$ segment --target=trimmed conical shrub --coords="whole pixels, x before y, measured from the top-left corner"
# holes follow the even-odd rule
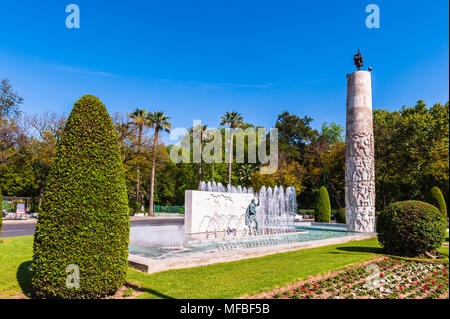
[[[317,195],[317,196],[314,209],[314,218],[315,222],[322,222],[329,223],[331,219],[331,206],[329,196],[327,190],[324,186],[322,186],[319,191]]]
[[[110,117],[101,101],[94,96],[86,95],[77,101],[68,119],[63,134],[58,144],[55,160],[48,177],[34,238],[33,272],[32,279],[33,291],[37,297],[50,298],[97,298],[113,293],[123,285],[127,271],[128,242],[129,234],[129,220],[127,196],[123,169],[117,137]]]
[[[428,203],[438,208],[442,215],[446,222],[447,218],[447,212],[446,203],[443,195],[441,191],[438,187],[432,187],[428,195],[427,200]]]

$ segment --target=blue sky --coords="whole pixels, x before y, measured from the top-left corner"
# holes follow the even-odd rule
[[[85,94],[97,95],[111,112],[129,112],[137,107],[165,111],[171,118],[174,127],[189,127],[195,118],[212,127],[217,126],[221,115],[228,110],[236,110],[242,113],[246,121],[269,128],[274,126],[277,115],[283,110],[314,118],[313,126],[319,129],[323,122],[335,122],[345,126],[346,74],[355,70],[352,58],[358,48],[362,51],[366,67],[373,66],[373,107],[394,110],[422,99],[428,104],[449,101],[449,6],[446,0],[420,1],[358,1],[354,0],[338,1],[213,1],[135,1],[72,0],[44,1],[0,1],[0,78],[9,78],[14,87],[26,99],[22,108],[27,114],[48,111],[69,113],[76,99]],[[379,29],[369,29],[365,26],[366,6],[375,2],[380,8],[381,25]],[[81,8],[80,29],[67,29],[65,6],[73,2]]]

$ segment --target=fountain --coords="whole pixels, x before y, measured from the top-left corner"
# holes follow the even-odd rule
[[[168,269],[190,267],[259,256],[278,252],[375,237],[374,233],[357,234],[346,230],[345,225],[321,225],[314,223],[296,223],[295,218],[297,211],[296,192],[293,186],[286,187],[280,186],[268,187],[262,186],[258,192],[251,187],[247,187],[200,181],[198,191],[186,191],[184,226],[150,226],[132,227],[130,233],[129,264],[149,273]]]
[[[209,195],[200,201],[202,211],[206,207],[206,212],[202,214],[201,220],[188,219],[187,224],[189,229],[185,231],[190,237],[203,240],[234,241],[234,246],[221,242],[221,246],[230,248],[242,246],[240,242],[245,238],[246,245],[254,242],[260,245],[272,245],[278,242],[284,242],[288,236],[291,240],[294,234],[305,232],[296,229],[294,221],[297,210],[295,187],[288,187],[285,191],[283,186],[268,187],[262,186],[259,192],[254,192],[253,188],[229,185],[225,188],[222,184],[213,182],[201,182],[200,191],[211,193],[212,199]],[[255,202],[257,231],[253,231],[253,237],[249,238],[250,226],[246,224],[246,208],[253,198]],[[277,236],[268,240],[259,240],[261,236]],[[237,212],[230,212],[231,206],[239,206]],[[217,194],[213,193],[226,193],[234,195]],[[198,210],[191,215],[199,214]],[[232,198],[237,198],[235,204]]]
[[[346,198],[346,214],[349,228],[344,224],[328,224],[308,222],[296,223],[295,218],[297,212],[296,191],[293,186],[262,187],[259,191],[250,187],[201,181],[198,191],[190,190],[185,191],[185,208],[184,227],[167,229],[136,229],[130,231],[129,261],[130,265],[149,273],[168,269],[183,268],[255,257],[287,251],[377,237],[374,231],[374,188],[373,159],[373,138],[372,134],[370,72],[358,71],[348,75],[347,131],[346,170]],[[359,233],[354,230],[363,231]]]

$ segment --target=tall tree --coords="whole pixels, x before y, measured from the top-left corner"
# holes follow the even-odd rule
[[[224,116],[221,117],[221,121],[220,125],[225,126],[229,126],[230,128],[230,139],[229,146],[228,179],[228,184],[231,184],[231,170],[233,159],[233,136],[234,128],[240,127],[244,124],[243,119],[241,113],[235,112],[229,112],[227,111]]]
[[[37,204],[38,207],[40,207],[44,192],[47,176],[51,166],[53,163],[56,151],[56,147],[65,126],[66,118],[65,116],[50,112],[45,112],[41,115],[25,116],[25,122],[31,126],[37,133],[32,140],[32,149],[34,157],[34,166],[33,164],[34,171],[38,173],[37,179],[39,180],[39,194]]]
[[[200,153],[198,172],[198,185],[200,190],[200,184],[202,180],[202,153],[204,144],[209,140],[207,135],[206,129],[207,131],[207,125],[202,125],[200,124],[199,126],[195,127],[192,128],[190,133],[193,135],[195,129],[199,131],[199,140],[200,138],[199,145],[199,155]],[[192,144],[195,145],[195,143]]]
[[[262,174],[258,171],[252,174],[251,181],[251,185],[254,190],[259,190],[263,186],[271,186],[272,188],[277,185],[286,187],[293,186],[295,188],[297,195],[301,194],[305,190],[305,186],[303,183],[306,171],[302,165],[295,161],[288,161],[286,156],[280,153],[279,158],[279,162],[277,171],[273,174]]]
[[[152,166],[150,186],[150,190],[149,215],[154,217],[154,206],[153,208],[154,200],[154,186],[155,176],[156,154],[159,134],[161,131],[170,132],[171,128],[171,124],[168,120],[171,118],[159,111],[154,111],[147,114],[146,120],[149,127],[154,129],[154,140],[153,151]]]
[[[395,201],[412,199],[423,200],[431,187],[436,186],[442,190],[448,202],[449,142],[449,106],[448,101],[445,105],[438,103],[428,108],[423,101],[418,101],[414,107],[404,107],[399,111],[390,112],[386,110],[373,110],[375,156],[375,169],[377,209],[381,209],[390,203]]]
[[[322,185],[327,187],[333,206],[342,207],[343,203],[344,177],[345,153],[344,155],[345,147],[343,140],[343,127],[332,122],[330,124],[324,123],[322,126],[321,132],[314,136],[310,142],[305,148],[305,153],[303,162],[307,171],[306,178],[307,190],[300,196],[302,204],[312,205],[315,193],[318,189]]]
[[[19,118],[15,118],[20,114],[20,106],[23,102],[23,98],[19,96],[17,92],[13,90],[7,78],[0,81],[0,164],[8,164],[9,161],[24,151],[23,145],[27,142],[26,131],[18,122]]]
[[[279,140],[279,151],[286,155],[288,160],[295,160],[303,164],[305,149],[308,144],[318,136],[318,132],[311,127],[312,118],[306,116],[303,118],[285,111],[278,115],[277,121],[275,126],[278,130]]]
[[[10,84],[8,79],[4,79],[0,81],[0,119],[10,116],[19,115],[19,107],[23,102],[23,98],[18,95],[18,93],[13,90]]]
[[[339,142],[343,142],[344,140],[343,134],[344,130],[342,126],[333,122],[328,123],[326,122],[322,124],[322,128],[320,133],[320,137],[324,138],[328,144],[329,145],[331,146]]]
[[[135,200],[136,206],[139,206],[140,190],[140,165],[139,158],[141,154],[142,138],[143,129],[147,122],[148,121],[147,116],[147,110],[143,109],[136,108],[136,110],[128,115],[131,119],[132,125],[138,130],[137,139],[136,164],[136,187],[135,192],[136,196]]]

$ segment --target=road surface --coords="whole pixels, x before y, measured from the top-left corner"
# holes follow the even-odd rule
[[[1,237],[9,237],[26,236],[33,235],[35,230],[36,224],[35,222],[27,221],[8,221],[4,220],[0,238]],[[152,226],[175,225],[184,225],[184,217],[156,217],[151,219],[147,218],[132,219],[130,222],[131,227],[147,226],[152,225]]]

